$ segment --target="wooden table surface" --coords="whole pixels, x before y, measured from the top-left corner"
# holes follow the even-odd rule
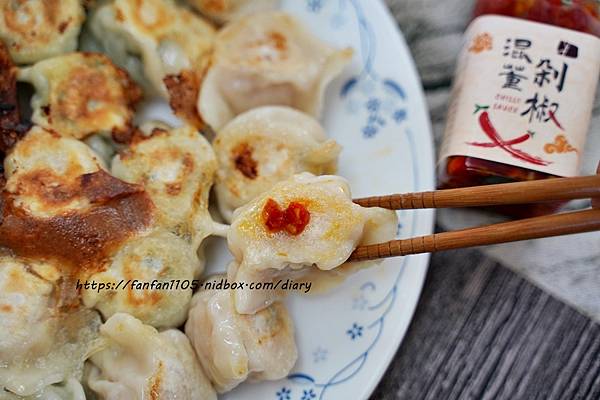
[[[433,256],[425,287],[410,328],[397,354],[371,399],[416,399],[420,400],[481,399],[585,399],[600,400],[600,326],[568,306],[553,298],[503,266],[492,261],[476,249],[437,253]]]
[[[462,250],[439,253],[433,256],[424,291],[410,328],[396,356],[374,394],[372,399],[512,399],[600,399],[600,325],[540,289],[478,250]],[[440,137],[457,50],[472,7],[472,0],[386,0],[399,24],[416,59],[427,95],[436,136]]]

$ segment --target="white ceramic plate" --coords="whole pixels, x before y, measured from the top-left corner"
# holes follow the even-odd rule
[[[433,145],[430,124],[420,82],[409,51],[385,5],[378,0],[283,0],[283,9],[300,18],[318,37],[339,47],[350,46],[356,50],[353,64],[329,87],[323,121],[327,132],[343,146],[339,174],[349,179],[355,197],[432,189],[434,185]],[[296,326],[299,360],[291,375],[285,380],[255,384],[246,383],[222,397],[226,399],[295,400],[338,399],[365,399],[369,396],[381,378],[395,353],[410,323],[423,283],[429,259],[428,254],[387,260],[380,265],[357,274],[327,295],[289,298],[288,303]],[[433,225],[433,211],[400,212],[399,237],[431,234]],[[230,257],[224,241],[213,239],[208,252],[209,273],[222,272]],[[167,114],[167,106],[152,105],[142,113],[143,120],[152,116],[175,123]]]

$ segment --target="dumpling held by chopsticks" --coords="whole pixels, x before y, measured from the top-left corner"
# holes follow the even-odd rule
[[[228,236],[228,245],[236,260],[228,270],[229,280],[248,285],[252,282],[273,282],[283,279],[291,278],[297,281],[311,281],[313,290],[323,289],[342,280],[363,265],[354,263],[344,264],[356,246],[394,240],[397,228],[397,217],[395,212],[378,208],[364,208],[352,202],[349,186],[343,178],[335,176],[315,176],[309,173],[302,173],[280,183],[247,205],[236,210]],[[267,291],[236,290],[235,295],[235,306],[239,313],[253,313],[267,306],[282,295],[275,290]]]

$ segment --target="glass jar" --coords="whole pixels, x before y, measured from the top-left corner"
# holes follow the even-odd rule
[[[600,37],[600,8],[598,0],[477,0],[474,12],[474,17],[491,14],[515,17],[548,24],[594,35]]]
[[[498,15],[538,22],[589,34],[600,37],[600,1],[593,0],[477,0],[474,12],[474,18],[487,15]],[[469,155],[456,155],[452,153],[441,159],[439,170],[439,188],[451,188],[552,178],[565,175],[545,172],[543,168],[528,168],[522,165],[515,165]],[[534,205],[501,207],[498,211],[520,217],[541,215],[554,212],[563,205],[561,202]],[[496,91],[515,99],[513,103],[518,103],[522,107],[525,102],[522,92],[511,91],[515,96],[510,95],[511,90]],[[521,132],[511,131],[515,136],[518,132],[520,136],[509,143],[528,140],[527,135],[520,135],[529,132],[533,137],[533,132],[527,129]],[[498,68],[509,66],[519,68],[517,60],[503,61]],[[516,72],[516,79],[533,80],[533,76],[527,76],[526,72]],[[595,89],[597,78],[590,75],[588,85]],[[563,128],[553,117],[550,123],[554,129]],[[452,130],[460,129],[461,124],[455,128],[447,128],[446,136],[457,133]],[[489,111],[501,109],[502,105],[498,106],[494,103],[486,105],[491,107]],[[450,108],[449,114],[453,113],[458,105],[454,104]],[[497,120],[503,118],[501,114],[493,116]],[[469,56],[466,48],[463,57]],[[514,145],[515,150],[519,151],[518,145]],[[481,48],[485,49],[485,40]],[[515,31],[515,36],[522,33]],[[538,63],[535,59],[531,65]],[[459,96],[456,92],[452,96]],[[494,144],[487,143],[488,147]],[[483,112],[488,112],[487,107]],[[550,137],[547,142],[552,142]],[[525,34],[521,37],[529,37]],[[518,109],[519,115],[522,109]],[[501,45],[508,46],[502,42]]]

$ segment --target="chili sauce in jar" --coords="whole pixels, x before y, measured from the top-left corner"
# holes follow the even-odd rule
[[[441,189],[572,176],[577,176],[590,121],[600,69],[600,2],[593,0],[477,0],[473,19],[467,30],[455,77],[444,140],[440,152],[439,176]],[[555,212],[562,203],[501,207],[498,211],[518,216],[534,216]]]

